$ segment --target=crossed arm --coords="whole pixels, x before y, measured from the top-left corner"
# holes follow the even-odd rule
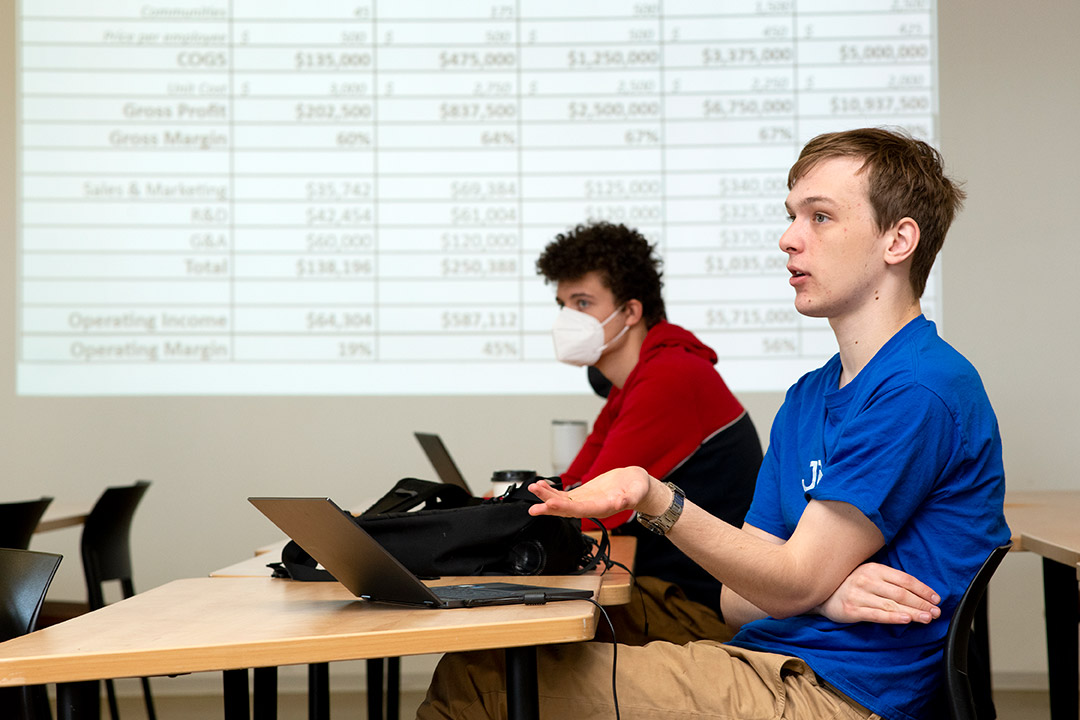
[[[674,544],[724,584],[723,607],[726,619],[734,626],[767,615],[780,618],[816,611],[838,622],[874,621],[895,623],[928,622],[939,614],[934,591],[909,575],[882,565],[864,563],[884,542],[879,530],[855,507],[843,502],[810,501],[792,536],[786,542],[754,527],[736,528],[711,515],[687,500],[680,518],[668,536]],[[543,501],[529,510],[533,514],[550,514],[574,517],[602,517],[630,508],[649,515],[660,515],[671,503],[671,490],[639,467],[611,470],[567,494],[539,481],[529,489]]]
[[[812,611],[822,615],[838,623],[873,622],[888,624],[928,623],[940,616],[940,597],[929,587],[913,576],[883,564],[866,562],[859,565],[846,577],[827,600]],[[721,601],[724,620],[730,627],[737,628],[748,622],[766,617],[766,613],[731,590],[728,586],[723,586]],[[743,531],[781,545],[783,540],[750,525],[743,525]]]

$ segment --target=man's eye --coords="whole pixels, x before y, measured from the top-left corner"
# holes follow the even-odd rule
[[[827,216],[821,213],[815,213],[813,217],[814,222],[821,223],[825,222],[827,220]]]
[[[787,214],[787,219],[789,223],[793,223],[795,220],[795,215],[793,214]]]

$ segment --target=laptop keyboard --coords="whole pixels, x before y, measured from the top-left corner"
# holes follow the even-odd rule
[[[452,585],[431,588],[437,597],[446,600],[479,600],[506,597],[511,594],[505,589],[494,589],[471,585]]]

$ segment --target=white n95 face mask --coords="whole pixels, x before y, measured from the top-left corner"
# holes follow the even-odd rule
[[[604,326],[623,309],[618,308],[602,322],[586,313],[569,308],[563,307],[557,316],[552,329],[556,356],[559,361],[576,366],[587,366],[595,364],[607,348],[617,340],[629,329],[627,325],[608,343],[604,343]]]

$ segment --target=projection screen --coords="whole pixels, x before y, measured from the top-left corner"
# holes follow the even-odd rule
[[[553,290],[536,277],[535,258],[556,233],[594,219],[640,228],[662,254],[669,319],[690,329],[718,352],[720,370],[735,391],[778,391],[836,351],[826,325],[797,315],[777,241],[786,226],[786,172],[802,144],[817,133],[864,125],[902,127],[934,144],[937,120],[935,11],[931,0],[581,1],[385,2],[34,0],[17,6],[17,209],[16,390],[20,395],[239,395],[532,394],[589,392],[578,370],[555,363],[552,350]],[[923,304],[928,316],[940,320],[940,272],[934,270]]]

